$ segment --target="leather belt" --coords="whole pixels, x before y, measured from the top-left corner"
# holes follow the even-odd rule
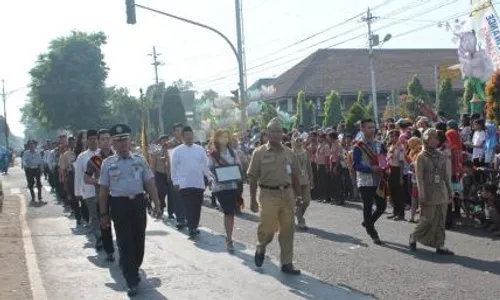
[[[280,186],[269,186],[260,184],[259,187],[264,189],[273,190],[285,190],[290,187],[289,183],[288,185]]]

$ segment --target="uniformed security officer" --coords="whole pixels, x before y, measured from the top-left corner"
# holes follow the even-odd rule
[[[34,204],[35,202],[35,196],[34,187],[36,181],[36,185],[38,194],[38,201],[43,204],[42,197],[42,190],[41,176],[43,168],[43,159],[41,154],[36,148],[37,143],[33,140],[29,140],[27,146],[28,144],[28,150],[23,153],[22,162],[23,168],[24,168],[31,197],[31,203]]]
[[[280,258],[282,272],[294,275],[300,275],[300,270],[294,268],[293,264],[294,216],[294,211],[296,204],[302,201],[299,179],[300,171],[297,159],[292,150],[281,145],[283,127],[279,118],[273,118],[267,126],[269,142],[254,150],[248,171],[248,175],[250,182],[251,208],[252,212],[258,212],[260,203],[260,222],[258,228],[258,243],[255,255],[255,263],[257,267],[261,267],[265,257],[266,246],[272,241],[275,231],[279,230],[278,236],[281,252]],[[257,186],[260,187],[259,204],[256,199]],[[294,190],[296,196],[294,200]]]
[[[129,136],[131,131],[130,127],[124,124],[117,124],[110,129],[110,133],[116,153],[103,161],[99,180],[100,190],[99,201],[101,216],[101,227],[110,226],[110,214],[113,221],[121,256],[122,271],[129,288],[128,295],[134,297],[137,293],[137,286],[140,281],[139,270],[144,256],[145,236],[147,220],[147,209],[148,203],[144,194],[144,187],[155,204],[155,214],[158,218],[161,210],[152,172],[144,158],[140,155],[131,153]],[[108,200],[110,209],[108,212]]]

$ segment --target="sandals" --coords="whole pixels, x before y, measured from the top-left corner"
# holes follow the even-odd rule
[[[230,240],[226,239],[226,248],[229,253],[233,253],[234,251],[234,245],[232,240]]]

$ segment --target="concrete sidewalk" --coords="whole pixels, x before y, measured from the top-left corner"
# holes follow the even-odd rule
[[[189,240],[183,232],[179,232],[168,223],[149,219],[148,223],[145,260],[142,266],[140,292],[136,299],[176,299],[180,300],[197,299],[209,300],[214,299],[228,300],[263,299],[374,299],[371,297],[344,287],[334,286],[321,282],[316,278],[306,274],[295,278],[281,273],[274,259],[268,257],[262,269],[256,269],[253,260],[253,249],[248,249],[242,244],[235,244],[236,251],[234,255],[228,254],[225,249],[224,237],[206,228],[202,228],[202,234],[194,241]],[[27,257],[36,257],[36,262],[28,265],[31,280],[42,283],[33,285],[35,300],[100,299],[127,299],[125,282],[116,263],[105,263],[103,253],[98,254],[93,248],[93,242],[89,241],[85,233],[74,229],[75,223],[64,214],[61,207],[47,193],[44,199],[49,203],[41,207],[29,207],[26,215],[28,227],[23,234],[30,234],[33,247]],[[25,204],[27,198],[20,195]],[[15,191],[23,190],[21,185]]]

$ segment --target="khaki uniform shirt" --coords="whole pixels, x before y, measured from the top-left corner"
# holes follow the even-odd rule
[[[162,149],[152,153],[151,158],[151,168],[156,171],[165,174],[169,174],[170,165],[170,161],[169,154],[167,149]]]
[[[73,171],[73,161],[74,163],[76,159],[76,155],[74,151],[72,150],[68,150],[60,157],[59,162],[59,167],[61,170],[65,170],[67,172]]]
[[[297,160],[299,165],[300,171],[299,181],[301,186],[304,185],[309,185],[312,183],[313,179],[311,162],[309,152],[306,150],[302,150],[304,151],[300,151],[294,152],[297,158]]]
[[[295,171],[296,175],[300,171],[297,159],[290,148],[281,146],[280,150],[271,149],[270,144],[265,144],[254,150],[248,171],[247,173],[250,178],[257,180],[260,185],[272,187],[288,186],[292,184],[292,175]]]
[[[167,148],[169,149],[174,148],[182,144],[183,144],[183,142],[178,140],[174,138],[173,138],[167,142]]]

